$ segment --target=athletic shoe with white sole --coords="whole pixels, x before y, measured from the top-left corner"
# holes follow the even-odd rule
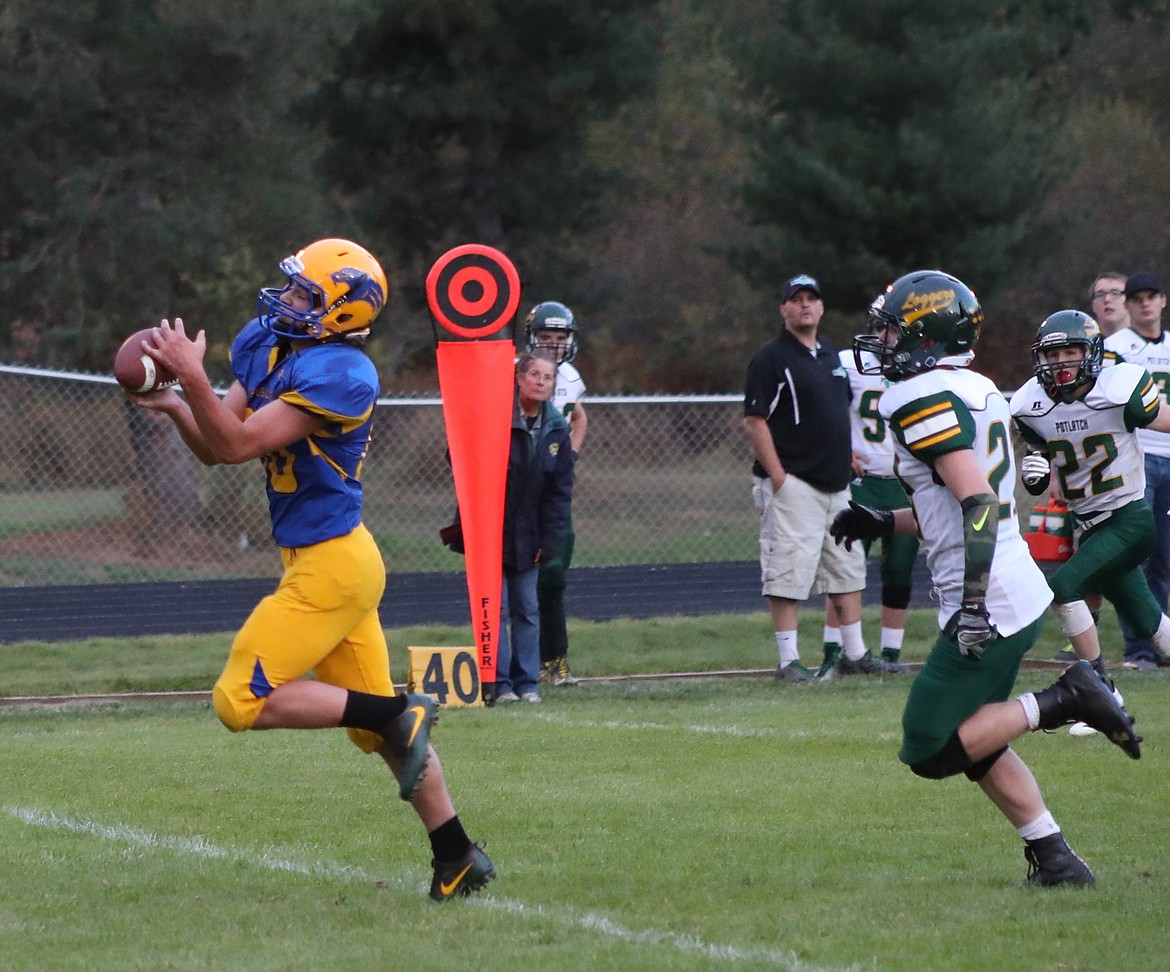
[[[1069,735],[1076,737],[1086,737],[1097,733],[1097,730],[1089,726],[1083,722],[1077,722],[1069,726]],[[1114,696],[1120,706],[1124,706],[1124,699],[1113,683],[1109,682],[1111,688]]]
[[[1134,730],[1134,718],[1118,703],[1110,684],[1102,680],[1088,661],[1080,660],[1065,671],[1051,686],[1033,694],[1039,709],[1039,729],[1053,729],[1079,721],[1083,722],[1101,732],[1133,759],[1139,759],[1141,738]]]

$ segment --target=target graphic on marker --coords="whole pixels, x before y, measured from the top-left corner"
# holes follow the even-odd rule
[[[443,327],[454,334],[468,338],[487,337],[497,332],[513,318],[520,301],[520,283],[518,273],[509,258],[499,250],[482,244],[466,244],[451,249],[436,261],[426,277],[427,298],[432,314]]]

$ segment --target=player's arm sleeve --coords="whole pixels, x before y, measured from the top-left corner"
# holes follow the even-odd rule
[[[1127,401],[1123,413],[1126,426],[1129,430],[1150,426],[1157,418],[1162,401],[1157,386],[1148,372],[1143,371],[1141,378],[1137,383]]]
[[[986,596],[998,532],[1000,502],[997,496],[989,492],[971,495],[960,502],[963,514],[964,544],[964,580],[963,597],[964,603],[982,603]]]

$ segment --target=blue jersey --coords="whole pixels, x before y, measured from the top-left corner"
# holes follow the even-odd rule
[[[267,473],[267,492],[275,542],[282,547],[306,546],[349,534],[361,521],[363,495],[360,478],[369,443],[374,405],[380,391],[376,368],[362,350],[342,342],[319,343],[282,355],[278,338],[254,319],[239,332],[230,350],[233,374],[247,392],[248,415],[276,399],[330,420],[322,429],[262,459]]]

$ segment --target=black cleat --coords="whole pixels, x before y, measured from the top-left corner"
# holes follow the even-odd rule
[[[496,872],[493,864],[479,845],[473,843],[462,857],[450,862],[431,861],[434,873],[429,895],[432,900],[442,902],[456,896],[467,896],[482,889],[495,878]]]
[[[837,671],[839,675],[844,676],[859,674],[898,674],[908,672],[908,666],[899,663],[880,660],[874,657],[871,652],[867,651],[861,658],[854,660],[849,659],[847,655],[842,654],[837,665]]]
[[[1040,729],[1053,729],[1079,721],[1100,732],[1132,758],[1139,759],[1141,738],[1133,731],[1134,719],[1117,700],[1111,686],[1097,675],[1088,661],[1080,660],[1065,671],[1051,686],[1034,694],[1040,710]]]
[[[424,778],[430,755],[429,741],[432,728],[437,719],[437,702],[427,694],[407,693],[407,708],[381,733],[391,751],[399,760],[398,772],[401,799],[411,802]]]
[[[1095,884],[1095,878],[1090,868],[1069,846],[1061,832],[1050,836],[1025,843],[1024,854],[1029,866],[1027,882],[1032,885],[1050,887],[1064,884],[1076,886],[1091,886]]]

